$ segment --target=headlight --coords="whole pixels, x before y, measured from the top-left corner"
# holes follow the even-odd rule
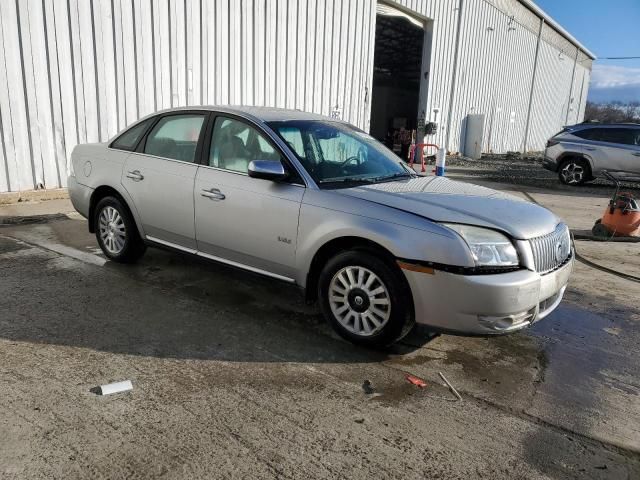
[[[510,240],[504,235],[496,231],[484,228],[467,225],[455,224],[443,224],[458,233],[465,241],[468,245],[472,253],[476,266],[482,267],[519,266],[519,260],[517,252]]]

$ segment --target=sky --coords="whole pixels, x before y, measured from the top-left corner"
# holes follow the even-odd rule
[[[541,8],[598,57],[612,57],[633,56],[640,57],[640,0],[533,0]],[[640,101],[640,59],[630,60],[611,60],[599,59],[594,62],[591,82],[588,100],[599,102],[622,101]]]

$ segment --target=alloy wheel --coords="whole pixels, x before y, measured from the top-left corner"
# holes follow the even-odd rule
[[[582,182],[584,178],[585,170],[583,166],[577,163],[571,162],[568,163],[562,168],[561,173],[563,180],[568,184],[577,184]]]
[[[378,276],[370,270],[359,266],[348,266],[339,270],[333,277],[329,285],[328,291],[330,308],[334,316],[346,330],[353,334],[361,336],[370,336],[381,330],[389,320],[391,312],[391,300],[389,292],[386,286]]]
[[[126,230],[123,218],[118,210],[111,206],[106,206],[101,210],[99,217],[99,232],[104,246],[110,254],[117,255],[121,253],[125,245],[126,239]]]

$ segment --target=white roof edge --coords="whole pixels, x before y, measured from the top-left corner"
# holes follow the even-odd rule
[[[531,0],[518,0],[524,5],[536,14],[545,20],[545,22],[555,29],[577,47],[589,56],[593,60],[597,59],[597,56],[582,44],[549,15]]]

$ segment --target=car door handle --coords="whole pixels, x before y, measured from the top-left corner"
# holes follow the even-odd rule
[[[594,151],[597,149],[594,147],[585,147],[585,149],[590,151]]]
[[[635,156],[639,156],[640,158],[640,152],[636,152],[632,154]]]
[[[213,188],[209,190],[201,190],[200,194],[205,197],[215,200],[223,200],[227,197],[217,188]]]
[[[127,178],[129,178],[135,181],[140,181],[144,179],[144,176],[137,170],[133,170],[135,171],[130,171],[126,174]]]

